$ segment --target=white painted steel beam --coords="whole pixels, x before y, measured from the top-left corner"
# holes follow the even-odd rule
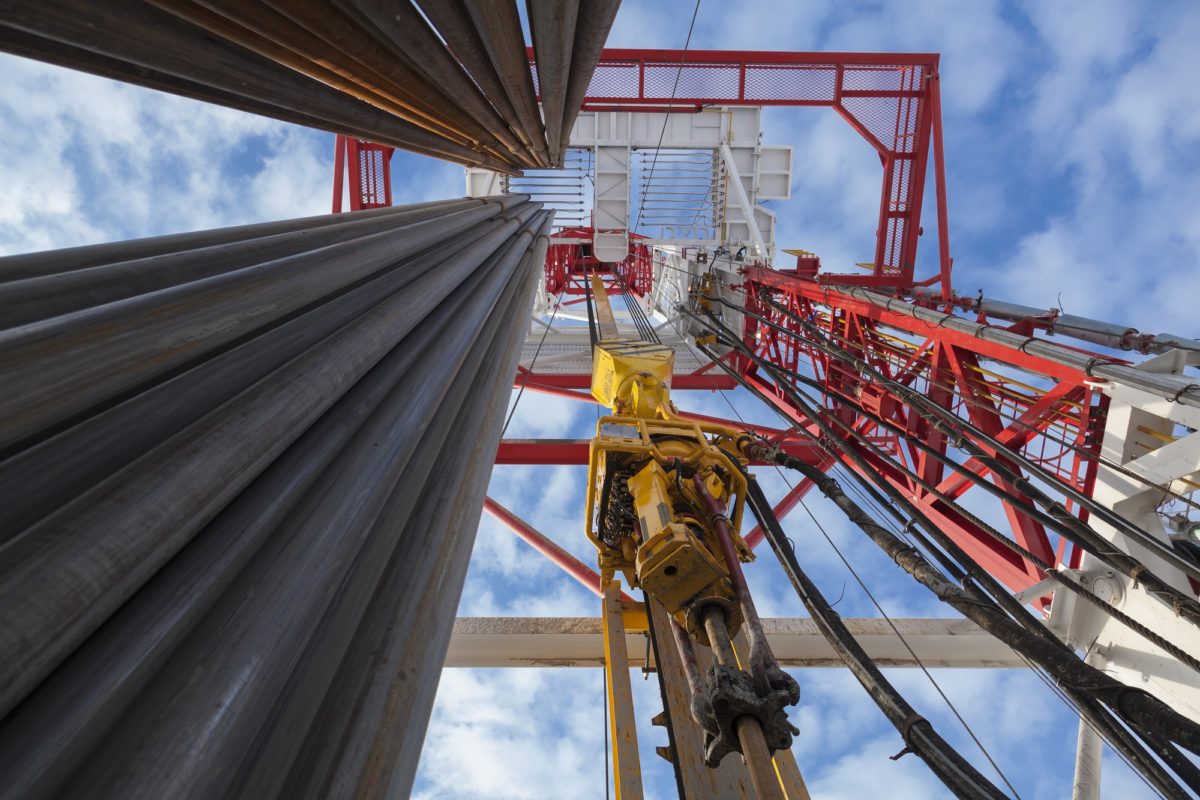
[[[602,625],[600,618],[538,617],[523,618],[461,617],[455,622],[445,667],[600,667],[604,661]],[[896,619],[892,621],[926,667],[997,668],[1025,667],[1025,663],[1009,648],[965,619]],[[826,667],[843,665],[811,620],[804,618],[779,618],[762,620],[772,648],[781,665],[793,667]],[[846,624],[870,656],[882,666],[911,667],[918,665],[884,619],[846,619]],[[626,632],[627,646],[633,664],[645,664],[646,636],[640,632]]]

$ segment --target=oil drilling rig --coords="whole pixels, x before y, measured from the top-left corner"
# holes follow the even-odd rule
[[[0,16],[0,50],[336,133],[333,214],[0,258],[0,658],[0,797],[407,796],[443,666],[604,665],[616,797],[643,796],[629,668],[631,642],[650,646],[679,794],[691,798],[808,798],[789,714],[803,688],[784,667],[836,663],[849,669],[911,752],[958,798],[1010,796],[948,742],[881,672],[881,665],[1023,666],[1045,677],[1080,716],[1075,797],[1099,797],[1101,752],[1109,746],[1163,798],[1200,793],[1200,519],[1193,493],[1200,485],[1200,342],[954,291],[937,54],[604,49],[618,3],[528,1],[529,47],[514,2],[123,0],[105,3],[11,1]],[[801,106],[840,116],[879,158],[882,178],[872,258],[847,275],[804,250],[777,250],[771,201],[790,196],[796,152],[763,142],[763,109]],[[779,521],[813,488],[959,619],[895,622],[885,632],[837,615]],[[600,597],[595,628],[534,631],[455,617],[480,513],[485,508]],[[485,494],[492,464],[586,464],[584,535],[596,549],[594,570]],[[591,440],[504,440],[510,390],[547,393],[605,407]],[[394,207],[389,159],[396,147],[464,165],[466,198]],[[765,539],[809,619],[760,619],[745,577]],[[776,428],[695,414],[671,390],[743,391],[779,416]],[[793,472],[796,484],[773,505],[755,477],[761,467]],[[916,272],[925,220],[937,229],[932,275]],[[970,509],[989,501],[1003,526]]]

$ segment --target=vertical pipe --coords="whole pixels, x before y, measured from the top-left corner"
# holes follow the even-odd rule
[[[735,720],[735,727],[741,747],[742,754],[759,800],[785,800],[774,769],[774,765],[759,720],[749,715]],[[703,611],[703,621],[714,655],[720,665],[739,668],[726,625],[724,609],[710,604]]]
[[[569,131],[564,131],[564,116],[566,97],[572,69],[572,48],[576,33],[576,22],[579,12],[579,0],[525,0],[537,66],[538,86],[544,118],[550,165],[560,167]]]
[[[489,58],[528,138],[538,166],[549,167],[550,161],[546,146],[546,138],[534,93],[531,74],[521,26],[515,3],[490,0],[463,0],[465,7],[482,41]]]
[[[1101,792],[1102,757],[1104,744],[1100,734],[1088,720],[1081,714],[1078,725],[1077,742],[1072,789],[1072,800],[1100,800]],[[1107,664],[1107,660],[1094,651],[1086,657],[1085,661],[1098,669],[1103,670]]]
[[[602,602],[602,613],[607,685],[614,779],[617,800],[640,800],[643,794],[630,675],[624,624],[619,598],[620,588],[619,581],[612,581],[606,589]]]
[[[580,111],[603,50],[604,45],[615,19],[621,0],[585,0],[580,5],[575,28],[575,38],[571,55],[571,71],[564,101],[564,114],[561,129],[561,141],[564,148],[568,146],[574,123]]]
[[[713,521],[713,526],[730,574],[730,579],[742,613],[750,645],[747,671],[764,697],[771,689],[772,673],[779,671],[772,654],[751,596],[732,539],[732,535],[721,504],[709,492],[700,476],[696,473],[693,477],[693,483],[699,496],[704,503]]]
[[[489,58],[483,41],[474,26],[461,0],[413,0],[445,41],[453,56],[462,64],[509,127],[532,157],[532,143],[522,125],[501,80]]]

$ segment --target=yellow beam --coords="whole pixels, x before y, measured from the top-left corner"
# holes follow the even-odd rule
[[[597,274],[591,277],[592,292],[595,304],[596,317],[599,329],[599,336],[601,340],[618,338],[619,335],[615,319],[603,281]]]
[[[615,791],[616,800],[642,800],[643,791],[638,750],[623,610],[620,598],[620,581],[614,580],[607,585],[602,602],[602,613],[605,653],[606,673]]]
[[[773,755],[773,761],[779,782],[788,800],[812,800],[796,761],[792,749],[776,751]]]

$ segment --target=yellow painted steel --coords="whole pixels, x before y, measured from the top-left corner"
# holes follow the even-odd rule
[[[740,536],[746,489],[741,450],[746,434],[726,426],[680,419],[670,399],[670,381],[674,366],[674,351],[660,344],[616,336],[607,296],[599,277],[593,277],[592,285],[603,336],[594,346],[592,396],[615,412],[599,420],[590,448],[585,533],[597,549],[602,580],[608,581],[619,571],[630,586],[645,589],[703,643],[708,639],[699,620],[689,618],[688,609],[715,602],[730,609],[730,627],[735,630],[741,621],[725,561],[708,515],[692,481],[698,476],[710,494],[726,506],[740,559],[748,562],[754,557]],[[620,531],[607,531],[609,507],[616,503],[622,510]]]
[[[591,394],[598,402],[614,410],[617,414],[641,417],[655,417],[659,407],[669,403],[670,383],[674,368],[674,351],[665,345],[628,338],[616,337],[598,340],[594,349]]]
[[[592,275],[591,282],[596,314],[596,318],[599,329],[601,340],[616,339],[619,335],[611,305],[602,280],[599,275]]]
[[[617,800],[640,800],[643,794],[628,656],[625,634],[624,614],[620,598],[620,581],[612,581],[606,584],[602,604],[602,625],[605,653],[607,702],[608,700],[615,792]]]

